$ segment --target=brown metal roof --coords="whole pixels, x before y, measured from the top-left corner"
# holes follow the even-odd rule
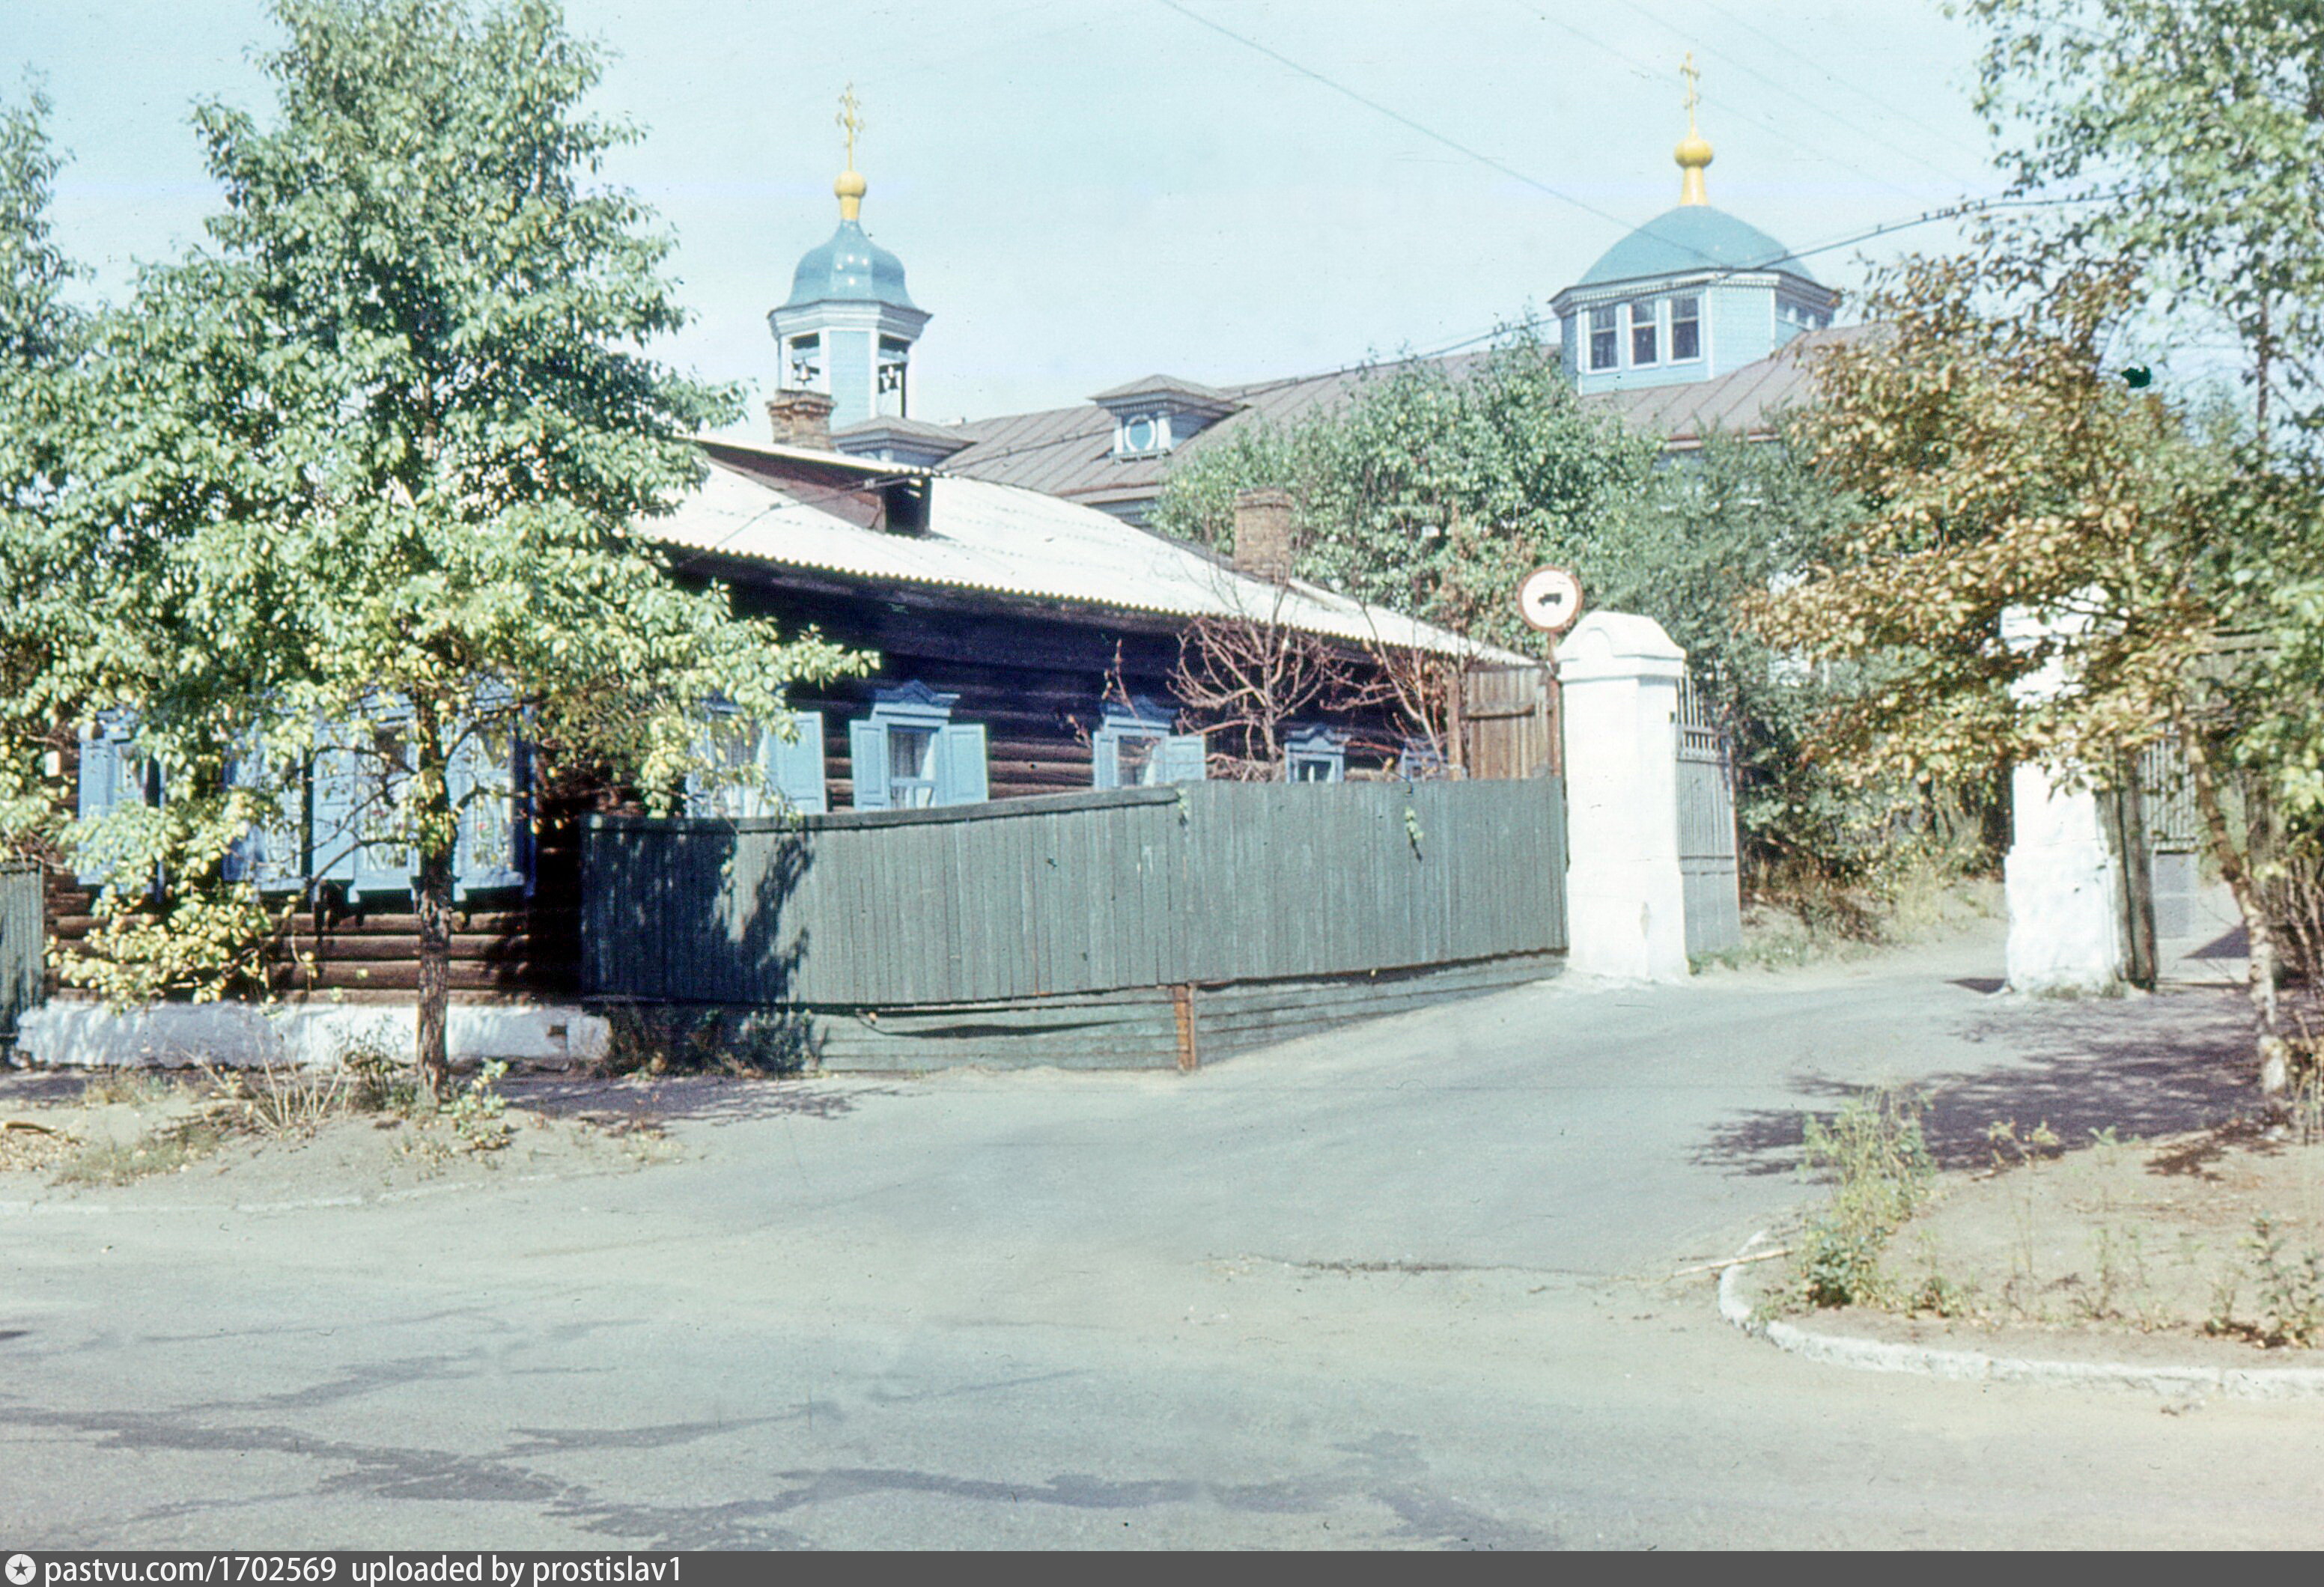
[[[1112,455],[1114,420],[1099,402],[996,417],[942,428],[974,438],[943,465],[947,473],[1031,489],[1093,505],[1118,505],[1151,500],[1172,468],[1250,426],[1279,426],[1342,406],[1366,384],[1387,378],[1403,365],[1390,363],[1223,388],[1220,395],[1242,405],[1167,454],[1119,459]],[[1631,423],[1683,448],[1699,444],[1707,429],[1764,437],[1778,407],[1803,397],[1809,378],[1799,355],[1807,349],[1851,337],[1863,328],[1851,327],[1803,334],[1772,356],[1709,381],[1593,394],[1583,401],[1611,407]],[[1489,355],[1471,351],[1425,361],[1457,374],[1474,367]]]

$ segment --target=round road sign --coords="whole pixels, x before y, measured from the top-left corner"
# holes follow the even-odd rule
[[[1567,569],[1545,565],[1528,575],[1519,586],[1517,599],[1520,614],[1528,626],[1551,634],[1561,633],[1577,620],[1582,611],[1582,591],[1578,577]]]

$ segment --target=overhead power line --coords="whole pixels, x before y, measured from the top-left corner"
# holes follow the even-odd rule
[[[1783,130],[1768,118],[1723,99],[1715,99],[1707,94],[1702,96],[1703,103],[1757,125],[1779,138],[1817,158],[1830,161],[1895,192],[1912,197],[1911,190],[1851,161],[1846,160]],[[1656,74],[1655,68],[1574,24],[1521,0],[1517,0],[1517,6],[1543,23],[1556,27],[1606,54],[1628,64],[1651,80]],[[1949,173],[1938,172],[1950,180]]]
[[[1982,162],[1989,161],[1991,152],[1971,145],[1914,115],[1903,107],[1869,92],[1807,57],[1789,43],[1711,0],[1691,0],[1694,4],[1711,11],[1800,61],[1802,65],[1858,95],[1888,115],[1914,126]]]
[[[1867,143],[1876,143],[1959,186],[1960,178],[1914,150],[1902,146],[1879,133],[1868,128],[1761,70],[1724,52],[1708,51],[1725,65],[1744,73],[1836,124]],[[1690,34],[1637,0],[1620,0],[1628,9],[1678,38],[1692,40]],[[1852,169],[1864,170],[1849,161]]]

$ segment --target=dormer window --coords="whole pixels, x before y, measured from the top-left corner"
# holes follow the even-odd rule
[[[1700,297],[1691,294],[1673,297],[1670,300],[1670,355],[1673,361],[1692,360],[1702,356]]]
[[[788,387],[798,390],[823,390],[823,364],[820,335],[796,336],[789,340],[786,364]]]
[[[1167,419],[1161,415],[1148,413],[1121,418],[1117,427],[1115,452],[1122,457],[1143,457],[1167,452],[1170,446],[1170,432]]]
[[[1153,457],[1174,450],[1213,423],[1243,405],[1229,394],[1175,377],[1155,375],[1094,396],[1092,401],[1107,410],[1114,420],[1111,455],[1118,459]]]
[[[1632,365],[1651,365],[1659,362],[1659,345],[1656,304],[1653,300],[1635,300],[1628,305],[1631,361]]]

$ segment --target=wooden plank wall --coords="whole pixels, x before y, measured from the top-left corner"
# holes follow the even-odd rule
[[[583,852],[583,983],[586,995],[676,1002],[876,1008],[1047,998],[1141,987],[1348,975],[1564,948],[1563,784],[1540,778],[1527,781],[1316,785],[1222,784],[1062,796],[932,811],[852,813],[788,822],[590,818]]]
[[[1509,779],[1563,774],[1555,684],[1546,666],[1508,666],[1471,669],[1464,678],[1463,714],[1468,775],[1482,779]]]
[[[599,789],[567,789],[543,798],[532,887],[478,894],[456,914],[449,975],[454,998],[463,1002],[577,996],[579,985],[580,815],[597,807]],[[419,921],[408,901],[398,900],[364,910],[349,909],[336,889],[326,889],[319,897],[302,900],[271,968],[275,992],[293,999],[309,995],[357,1002],[408,1001],[417,988]],[[78,946],[96,927],[96,890],[77,882],[69,865],[52,862],[45,868],[44,903],[48,933],[62,945]],[[60,798],[69,807],[78,773],[77,752],[69,739],[63,749]],[[45,976],[47,995],[83,996],[78,990],[60,988],[52,966]]]

